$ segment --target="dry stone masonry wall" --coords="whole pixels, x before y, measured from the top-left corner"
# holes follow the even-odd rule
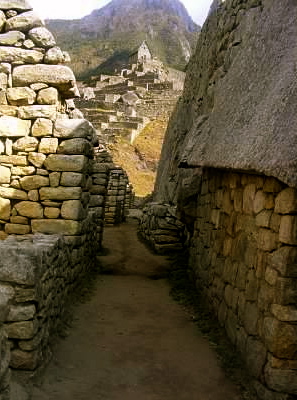
[[[73,73],[64,63],[69,61],[69,56],[58,47],[52,34],[46,29],[42,20],[36,15],[26,0],[0,0],[0,255],[0,400],[9,399],[9,368],[34,370],[47,358],[51,336],[55,331],[70,294],[79,283],[81,278],[94,264],[96,253],[101,246],[105,200],[105,192],[107,188],[109,172],[103,167],[103,181],[98,180],[99,167],[94,150],[97,140],[96,130],[74,107],[72,99],[79,95]]]
[[[260,400],[292,400],[297,398],[297,253],[296,165],[297,87],[296,79],[297,3],[290,0],[222,0],[214,2],[211,12],[199,36],[196,52],[188,64],[184,92],[169,123],[159,166],[153,201],[163,204],[177,205],[177,214],[185,224],[190,238],[190,263],[197,284],[204,292],[219,321],[242,356],[254,380],[254,386]],[[157,214],[146,212],[147,218],[144,229],[148,231]]]
[[[285,393],[297,394],[296,368],[297,364],[297,276],[296,266],[297,256],[297,191],[272,178],[265,178],[261,176],[222,172],[211,170],[204,173],[200,195],[197,199],[197,216],[190,249],[190,265],[195,273],[197,284],[203,290],[220,322],[226,329],[229,337],[245,359],[249,370],[256,381],[255,386],[260,398],[287,399]]]

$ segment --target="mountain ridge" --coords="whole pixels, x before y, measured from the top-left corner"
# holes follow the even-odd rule
[[[166,64],[175,68],[184,69],[194,49],[200,29],[191,18],[183,4],[178,0],[113,0],[100,9],[94,10],[88,15],[80,19],[72,20],[46,20],[46,24],[56,37],[59,45],[69,52],[72,58],[71,66],[78,78],[85,78],[100,72],[109,73],[127,63],[129,55],[142,41],[146,40],[153,54]]]

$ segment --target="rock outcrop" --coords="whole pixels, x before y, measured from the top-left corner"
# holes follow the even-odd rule
[[[184,93],[170,121],[163,148],[155,190],[154,201],[177,207],[177,213],[189,232],[190,264],[197,282],[231,340],[243,357],[254,381],[254,386],[260,400],[294,399],[297,394],[296,360],[297,356],[296,305],[297,215],[296,115],[297,101],[296,62],[297,36],[297,5],[294,1],[260,0],[217,1],[202,30],[196,51],[188,67]],[[150,220],[142,230],[150,230]]]

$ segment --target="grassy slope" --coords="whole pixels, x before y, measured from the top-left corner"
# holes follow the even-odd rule
[[[131,144],[123,138],[119,137],[116,143],[109,146],[115,163],[123,167],[126,171],[133,186],[137,196],[143,197],[149,194],[153,191],[156,175],[156,168],[160,157],[161,149],[167,125],[167,121],[164,119],[159,119],[149,123],[140,134],[133,144]]]

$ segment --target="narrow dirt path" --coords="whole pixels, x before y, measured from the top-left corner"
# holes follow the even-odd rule
[[[152,254],[137,238],[135,223],[128,223],[117,227],[107,228],[105,232],[104,247],[108,249],[107,254],[98,258],[106,270],[112,270],[113,274],[103,276],[99,278],[92,298],[76,308],[72,328],[68,337],[57,344],[54,350],[54,357],[46,371],[41,386],[34,388],[32,400],[198,400],[239,400],[240,396],[235,386],[229,382],[218,365],[216,356],[202,337],[184,309],[172,300],[169,294],[169,285],[165,279],[154,280],[149,277],[162,274],[168,267],[166,258]]]

